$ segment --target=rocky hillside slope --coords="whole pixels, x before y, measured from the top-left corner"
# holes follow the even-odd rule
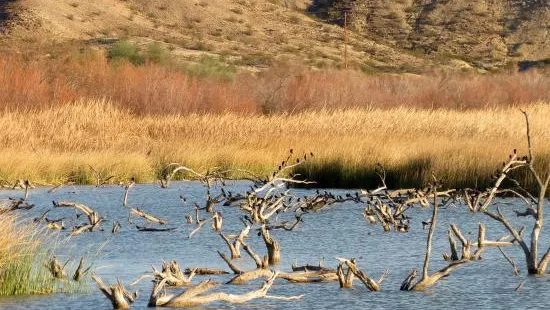
[[[104,48],[123,38],[144,45],[158,42],[175,57],[184,61],[195,61],[206,55],[216,57],[240,67],[258,70],[281,61],[299,63],[315,67],[344,67],[344,50],[343,11],[349,11],[348,63],[350,67],[367,71],[420,72],[437,68],[479,69],[488,70],[514,66],[520,61],[550,59],[550,46],[547,42],[550,25],[550,3],[545,0],[299,0],[20,0],[0,1],[0,49],[23,53],[35,49],[51,50],[51,46],[68,42],[72,46],[92,46]]]
[[[392,1],[380,0],[316,0],[309,9],[327,21],[333,21],[342,24],[344,11],[348,11],[350,29],[381,44],[410,51],[414,54],[422,54],[438,58],[451,58],[463,60],[477,67],[491,68],[495,66],[503,66],[507,63],[528,60],[541,60],[550,58],[550,1],[544,0],[396,0]]]

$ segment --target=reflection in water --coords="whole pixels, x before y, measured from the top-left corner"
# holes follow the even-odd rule
[[[210,304],[211,309],[226,308],[275,309],[285,307],[296,309],[326,308],[337,309],[367,308],[378,309],[505,308],[550,308],[550,284],[545,277],[529,277],[519,293],[513,290],[525,277],[523,256],[518,247],[506,249],[522,269],[522,275],[514,277],[510,266],[496,249],[486,249],[482,261],[467,264],[427,292],[400,292],[399,287],[402,281],[413,268],[421,269],[424,254],[426,231],[422,230],[422,221],[430,218],[430,210],[417,209],[410,212],[412,224],[409,233],[383,233],[381,226],[371,226],[362,216],[363,205],[348,203],[329,207],[318,213],[306,214],[298,227],[293,231],[272,231],[273,236],[281,242],[282,260],[276,268],[289,272],[293,262],[315,264],[322,258],[326,267],[337,267],[335,256],[356,257],[359,268],[376,279],[388,268],[391,273],[378,293],[368,292],[358,281],[351,290],[340,290],[337,282],[316,284],[294,284],[278,280],[269,293],[275,295],[305,295],[303,299],[296,301],[258,300],[242,305]],[[207,225],[191,239],[186,238],[195,227],[186,223],[185,215],[193,213],[193,202],[204,203],[205,189],[197,182],[173,182],[167,190],[154,185],[136,185],[130,192],[128,204],[168,220],[167,227],[178,227],[174,232],[138,232],[134,225],[128,222],[128,210],[122,206],[124,191],[122,187],[95,188],[91,187],[63,188],[49,195],[46,188],[32,191],[29,199],[38,206],[26,213],[30,217],[38,216],[51,207],[51,200],[67,200],[87,204],[107,219],[103,225],[105,232],[85,233],[63,242],[69,232],[63,230],[57,238],[59,248],[56,254],[63,261],[83,255],[94,259],[95,272],[110,284],[118,278],[127,284],[150,270],[152,264],[160,268],[162,260],[177,260],[183,268],[202,267],[228,269],[215,251],[228,251],[224,241]],[[445,266],[440,254],[449,250],[446,233],[449,222],[457,223],[470,240],[476,239],[477,223],[485,222],[487,226],[487,239],[495,239],[506,234],[501,226],[480,214],[471,215],[465,207],[441,210],[432,253],[431,270]],[[0,309],[110,309],[111,305],[94,286],[90,294],[38,296],[0,298]],[[216,209],[224,215],[224,233],[233,234],[242,228],[237,208],[220,206]],[[139,289],[140,295],[132,309],[145,309],[152,285],[144,280],[133,289]],[[232,293],[242,293],[262,285],[260,280],[244,286],[224,285],[217,289]],[[251,234],[249,244],[262,256],[265,252],[263,241],[255,234]],[[64,209],[53,209],[48,215],[53,218],[62,217],[74,218],[74,210]],[[252,269],[256,264],[244,255],[236,263],[244,269]],[[512,217],[513,201],[504,208],[518,226],[530,219]],[[550,233],[543,230],[540,246],[545,249],[550,243]],[[235,191],[248,189],[248,183],[236,182],[231,190]],[[121,222],[121,231],[115,235],[111,234],[112,223]],[[15,191],[1,191],[0,198],[23,194]],[[225,275],[212,277],[222,284],[233,276]],[[187,197],[187,207],[180,204],[180,195]],[[296,190],[301,195],[307,195],[307,190]],[[281,215],[292,220],[293,214]],[[66,226],[73,227],[70,219]],[[197,282],[204,277],[196,277]]]

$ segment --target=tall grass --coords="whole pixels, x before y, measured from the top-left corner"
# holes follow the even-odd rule
[[[46,269],[41,264],[46,261],[42,246],[42,242],[38,236],[38,230],[35,226],[21,223],[17,223],[17,218],[10,215],[2,214],[0,217],[0,296],[28,294],[45,294],[53,292],[55,288],[55,283],[53,279]]]
[[[45,238],[43,233],[43,229],[32,223],[17,216],[5,213],[0,215],[0,296],[39,294],[49,294],[59,292],[72,293],[89,291],[89,285],[85,279],[79,282],[76,282],[69,279],[63,280],[58,280],[54,279],[50,272],[45,266],[49,258],[50,250],[54,245]]]
[[[152,62],[137,66],[125,61],[110,62],[107,56],[98,52],[87,52],[74,55],[62,56],[52,59],[26,60],[18,56],[0,55],[0,110],[42,109],[84,98],[108,98],[118,107],[139,114],[163,114],[220,113],[264,114],[326,109],[361,108],[373,108],[388,109],[399,107],[449,109],[462,110],[524,105],[539,101],[550,101],[550,77],[542,73],[533,72],[483,75],[439,72],[424,76],[410,75],[368,75],[352,71],[316,71],[282,65],[260,73],[234,73],[234,67],[225,65],[213,58],[205,58],[194,65],[159,65]],[[123,49],[118,54],[131,53]]]
[[[377,163],[383,164],[388,171],[388,184],[396,187],[421,186],[434,172],[450,186],[482,186],[488,184],[490,176],[515,147],[520,153],[526,151],[524,117],[516,107],[501,107],[482,110],[433,110],[406,108],[378,109],[346,109],[309,111],[271,115],[243,115],[238,113],[173,115],[138,115],[104,100],[80,101],[33,112],[17,111],[4,113],[0,118],[0,178],[11,180],[18,178],[28,178],[36,182],[53,183],[60,180],[90,183],[95,182],[89,165],[107,175],[116,175],[115,181],[135,177],[142,182],[155,180],[161,167],[167,162],[180,162],[201,171],[211,167],[244,168],[259,173],[269,173],[292,147],[297,152],[314,152],[315,158],[298,171],[308,178],[319,181],[322,186],[370,187],[377,181],[374,172]],[[543,102],[524,106],[531,114],[533,143],[540,165],[550,160],[550,128],[546,125],[550,116],[550,106]]]

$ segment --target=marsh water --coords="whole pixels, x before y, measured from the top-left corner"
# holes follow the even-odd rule
[[[423,230],[421,221],[431,218],[430,210],[414,209],[409,212],[412,223],[409,233],[383,232],[381,227],[368,224],[362,216],[363,204],[345,203],[327,207],[319,212],[305,215],[304,220],[294,231],[273,231],[272,235],[282,243],[282,262],[273,268],[289,272],[293,262],[315,264],[322,258],[326,267],[337,267],[336,256],[357,258],[359,267],[373,278],[377,278],[388,268],[391,273],[382,286],[382,292],[370,293],[360,282],[356,282],[353,289],[340,289],[337,282],[306,284],[292,284],[280,279],[276,281],[268,294],[285,296],[305,294],[302,299],[291,301],[257,299],[245,304],[213,303],[202,307],[206,309],[234,308],[267,309],[365,309],[497,309],[550,308],[550,277],[526,277],[523,256],[518,247],[509,247],[505,250],[516,260],[522,270],[521,276],[513,276],[511,267],[496,248],[485,251],[482,261],[466,264],[426,292],[400,292],[399,285],[413,268],[422,268],[427,231]],[[137,185],[130,191],[129,204],[169,221],[166,227],[177,227],[173,232],[138,232],[134,224],[143,225],[139,218],[132,224],[128,222],[128,210],[122,207],[124,188],[115,186],[100,188],[89,186],[63,187],[51,194],[45,189],[34,189],[28,199],[37,206],[33,209],[25,212],[25,216],[34,217],[51,208],[53,200],[66,200],[87,204],[107,219],[103,224],[104,232],[85,233],[66,240],[75,217],[75,211],[67,208],[54,208],[48,215],[50,219],[65,217],[68,230],[58,232],[56,254],[63,262],[72,257],[74,262],[83,254],[93,263],[95,272],[110,284],[118,278],[127,284],[151,270],[151,264],[159,268],[163,260],[177,260],[182,268],[207,267],[229,270],[216,251],[228,252],[226,243],[207,225],[189,240],[187,235],[196,227],[185,222],[185,214],[193,214],[193,202],[204,204],[206,189],[199,182],[172,182],[169,188],[163,190],[157,185]],[[455,222],[472,241],[477,237],[477,222],[487,223],[487,239],[495,239],[506,234],[500,225],[481,214],[471,214],[462,206],[441,209],[438,228],[435,233],[431,267],[432,272],[445,265],[440,255],[448,250],[447,227],[450,222]],[[0,297],[0,309],[112,309],[108,301],[92,283],[88,293],[22,297]],[[241,229],[240,212],[236,207],[218,206],[224,217],[223,231],[227,234],[237,233]],[[152,285],[145,280],[130,289],[139,291],[140,295],[132,309],[145,309]],[[220,285],[217,290],[233,293],[240,293],[259,288],[263,281],[258,280],[246,285]],[[513,216],[512,209],[522,210],[519,202],[512,200],[499,200],[518,227],[530,220]],[[248,243],[262,255],[266,252],[263,240],[252,233]],[[255,265],[245,252],[236,263],[244,269],[252,269]],[[550,245],[550,226],[542,230],[541,252]],[[194,283],[210,277],[224,284],[232,275],[218,276],[196,276]],[[236,182],[227,187],[235,192],[247,190],[249,183]],[[0,198],[22,196],[22,191],[0,191]],[[111,229],[113,221],[119,221],[123,227],[120,232],[113,235]],[[298,195],[312,195],[312,191],[296,189]],[[526,280],[521,290],[515,291],[516,285]],[[186,196],[187,205],[181,204],[180,195]],[[294,217],[290,214],[280,216],[279,220]],[[71,263],[67,269],[73,271],[77,263]],[[334,193],[347,193],[339,190]]]

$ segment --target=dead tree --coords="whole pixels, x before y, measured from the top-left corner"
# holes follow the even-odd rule
[[[130,208],[129,221],[130,221],[132,215],[134,215],[143,218],[146,222],[159,224],[163,225],[167,223],[167,220],[165,220],[147,213],[143,211],[138,208]]]
[[[223,218],[221,214],[221,213],[216,211],[215,213],[214,211],[212,227],[215,232],[221,232],[222,227],[223,223]]]
[[[0,214],[8,213],[11,212],[19,210],[28,210],[32,209],[35,205],[34,204],[30,204],[27,200],[22,198],[18,199],[8,198],[9,199],[1,200],[0,203]]]
[[[130,284],[131,287],[135,285],[144,279],[150,278],[157,282],[163,282],[165,286],[172,287],[177,287],[186,286],[190,285],[192,280],[196,273],[194,269],[191,269],[186,278],[185,274],[187,274],[182,271],[179,265],[176,261],[169,262],[163,262],[161,271],[152,266],[152,274],[146,274],[141,276]]]
[[[263,258],[252,250],[254,249],[244,242],[242,244],[243,248],[247,253],[255,262],[256,268],[248,271],[244,271],[231,262],[224,254],[218,251],[219,254],[236,276],[227,282],[229,284],[245,284],[253,280],[260,278],[269,278],[272,273],[268,268],[269,264],[268,256],[266,254]],[[279,272],[279,278],[296,283],[308,283],[332,281],[337,279],[336,270],[323,268],[315,271],[302,270],[294,271],[289,273],[283,272]]]
[[[340,287],[341,288],[352,288],[353,286],[354,275],[350,268],[348,266],[346,271],[344,271],[344,264],[340,263],[337,268],[337,274]]]
[[[125,208],[128,204],[128,197],[130,189],[135,185],[135,179],[132,177],[130,182],[129,183],[125,185],[125,191],[123,201],[123,205]]]
[[[84,268],[84,257],[81,257],[80,261],[75,272],[73,276],[73,280],[75,281],[79,281],[90,271],[92,266],[87,267],[89,268]]]
[[[110,301],[114,309],[129,309],[131,304],[133,303],[138,296],[137,292],[132,293],[132,294],[128,292],[121,281],[117,279],[117,283],[110,286],[107,286],[99,277],[94,274],[92,278],[100,290]]]
[[[99,214],[89,207],[85,205],[77,203],[72,202],[60,201],[59,202],[53,201],[54,207],[64,207],[73,208],[80,211],[86,215],[88,219],[88,225],[90,225],[86,227],[87,230],[92,231],[100,226],[100,223],[105,219],[99,215]]]
[[[164,281],[166,286],[171,286],[175,287],[184,286],[191,284],[192,279],[196,273],[192,271],[187,278],[185,276],[181,269],[179,265],[176,261],[172,261],[168,263],[164,262],[163,263],[161,271],[158,271],[153,265],[153,275],[157,281]]]
[[[432,247],[432,241],[436,226],[439,207],[437,201],[437,189],[438,185],[436,180],[432,186],[433,190],[433,209],[431,221],[427,239],[427,242],[421,279],[414,284],[417,274],[417,270],[415,269],[411,272],[403,282],[400,289],[407,291],[422,291],[434,285],[442,278],[447,276],[462,265],[470,261],[470,256],[469,251],[470,247],[468,242],[464,239],[460,238],[463,243],[463,257],[458,260],[452,260],[449,265],[434,273],[429,274],[429,266]],[[451,243],[452,252],[456,252],[456,244],[455,246]]]
[[[53,256],[45,265],[45,266],[50,272],[55,279],[62,279],[66,278],[66,275],[64,271],[65,268],[70,261],[70,259],[62,265],[61,264],[56,257],[57,256]]]
[[[262,236],[267,249],[268,255],[268,260],[270,265],[276,264],[281,261],[280,260],[281,252],[280,243],[272,238],[268,230],[267,230],[265,225],[262,225],[261,230],[261,234]]]
[[[51,220],[46,217],[45,219],[47,228],[54,230],[65,230],[65,226],[63,220],[64,220],[63,218],[54,220]]]
[[[539,237],[544,224],[544,208],[546,204],[546,196],[550,183],[550,165],[545,173],[538,172],[534,167],[535,159],[532,150],[529,119],[527,112],[523,111],[526,123],[526,134],[528,150],[528,156],[518,157],[516,150],[511,154],[508,161],[503,164],[502,168],[497,170],[496,174],[493,176],[494,182],[492,187],[484,191],[473,190],[471,189],[465,190],[464,198],[470,210],[474,212],[481,212],[502,224],[507,231],[511,234],[515,242],[519,244],[525,256],[527,271],[529,275],[541,275],[546,273],[547,266],[550,261],[550,247],[539,259]],[[534,221],[530,236],[530,240],[526,241],[521,233],[522,229],[517,229],[501,211],[498,205],[493,212],[491,206],[498,194],[506,194],[515,196],[524,201],[527,207],[526,211],[521,213],[517,212],[517,216],[528,216],[532,217]],[[515,171],[522,171],[535,180],[535,189],[531,190],[525,185],[514,179],[512,173]],[[514,185],[512,188],[502,188],[503,184],[505,180]]]
[[[244,241],[244,239],[248,237],[251,227],[250,225],[246,224],[246,226],[240,231],[238,235],[234,236],[227,236],[221,232],[219,232],[220,237],[225,241],[231,253],[231,259],[236,259],[240,257],[241,256],[240,252],[240,248],[242,244]]]
[[[385,279],[389,273],[387,269],[378,281],[373,280],[366,274],[362,271],[357,268],[356,264],[355,259],[351,259],[337,258],[339,262],[337,272],[340,288],[351,288],[353,285],[354,276],[356,276],[365,286],[368,290],[373,291],[380,291],[380,285]],[[347,268],[346,272],[344,272],[344,266],[348,267]]]
[[[93,166],[89,165],[88,165],[92,172],[96,180],[96,187],[100,187],[106,184],[115,177],[114,175],[106,176],[105,176],[103,172],[98,172]]]
[[[192,169],[182,165],[178,163],[171,163],[166,165],[161,173],[160,183],[162,188],[167,188],[171,179],[180,171],[189,173],[192,177],[194,179],[198,180],[202,183],[209,188],[215,183],[219,182],[224,184],[224,179],[227,179],[226,175],[231,171],[221,171],[216,169],[208,170],[204,173],[199,173]]]
[[[372,191],[364,191],[363,189],[358,197],[365,199],[367,205],[363,213],[364,218],[372,224],[380,223],[386,233],[392,230],[400,232],[408,232],[409,226],[409,219],[406,215],[405,212],[417,206],[426,208],[430,206],[428,198],[435,194],[437,199],[441,200],[441,205],[446,206],[456,199],[456,191],[452,189],[444,191],[435,190],[430,186],[420,189],[400,189],[391,191],[387,190],[385,179],[387,174],[382,166],[379,164],[376,170],[382,184],[376,189]]]

